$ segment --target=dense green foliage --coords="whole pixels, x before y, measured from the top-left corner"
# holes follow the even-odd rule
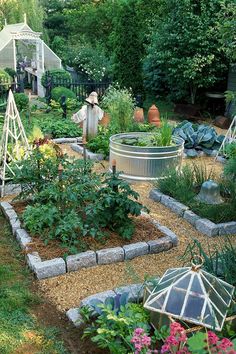
[[[18,109],[20,111],[27,109],[29,105],[29,98],[26,94],[22,93],[15,93],[14,96],[15,102]]]
[[[0,70],[0,84],[9,84],[13,81],[12,80],[10,76],[5,70],[1,69]]]
[[[60,101],[62,96],[65,96],[67,98],[75,99],[76,97],[75,93],[69,89],[65,87],[56,87],[52,89],[51,94],[51,98],[56,101],[58,102]]]
[[[224,15],[221,4],[225,3],[228,1],[190,0],[185,0],[180,2],[177,0],[161,0],[160,5],[162,9],[162,16],[157,19],[151,39],[151,43],[148,49],[148,54],[145,60],[145,68],[146,84],[147,88],[155,92],[168,90],[172,98],[176,100],[180,100],[190,96],[189,102],[195,103],[197,94],[201,87],[205,89],[211,87],[226,76],[227,66],[227,61],[223,54],[219,48],[219,33],[216,28],[220,16],[223,19]]]
[[[234,221],[236,213],[236,186],[234,180],[232,183],[232,176],[236,175],[235,170],[231,170],[231,162],[225,166],[225,177],[220,182],[221,192],[225,200],[224,203],[216,205],[211,205],[203,203],[195,199],[200,190],[202,183],[210,179],[214,179],[214,174],[212,172],[207,173],[206,167],[194,165],[191,168],[186,166],[180,171],[172,170],[166,178],[158,180],[157,186],[163,193],[168,195],[189,206],[192,211],[204,218],[210,219],[212,221],[218,223],[230,221]],[[235,162],[233,166],[235,167]]]
[[[39,127],[43,133],[45,135],[49,136],[53,138],[72,137],[76,137],[81,136],[82,130],[79,125],[72,122],[70,118],[62,119],[61,111],[53,110],[49,113],[45,113],[39,112],[32,113],[30,118],[23,116],[22,120],[28,136],[32,134],[31,133],[34,127],[35,126]]]
[[[11,68],[5,68],[4,71],[8,73],[12,78],[13,80],[16,75],[16,71]]]
[[[0,5],[0,27],[2,27],[4,23],[4,19],[6,19],[8,24],[23,23],[23,16],[25,12],[27,16],[27,22],[30,27],[35,31],[39,31],[44,32],[43,26],[43,22],[44,12],[42,7],[40,4],[40,0],[20,0],[22,1],[14,0],[1,0]]]
[[[114,86],[110,86],[103,97],[102,102],[102,106],[105,111],[110,115],[111,120],[110,124],[114,130],[116,130],[119,132],[124,132],[130,129],[132,125],[133,120],[134,108],[134,100],[132,94],[132,92],[127,89],[123,89]]]
[[[128,183],[119,178],[118,175],[108,174],[103,176],[92,172],[92,163],[89,161],[85,162],[82,160],[69,160],[67,156],[62,156],[60,151],[56,151],[55,156],[44,155],[45,149],[40,148],[48,143],[43,140],[35,143],[36,144],[29,159],[21,161],[19,173],[15,168],[16,175],[14,181],[22,186],[22,194],[18,197],[25,198],[31,195],[32,203],[24,210],[23,218],[25,225],[30,232],[41,237],[46,241],[53,239],[58,239],[64,245],[72,250],[78,248],[86,247],[86,236],[91,236],[100,239],[106,236],[105,228],[115,231],[125,239],[129,239],[133,236],[134,227],[130,215],[136,216],[140,215],[144,205],[137,202],[138,194],[132,190]],[[60,165],[61,171],[57,172]]]
[[[42,75],[41,82],[44,87],[46,87],[47,81],[47,74],[48,76],[48,73],[51,78],[52,82],[54,82],[58,84],[60,84],[64,83],[63,87],[64,86],[65,86],[71,82],[71,78],[70,74],[66,70],[60,69],[52,69]]]
[[[122,85],[129,88],[132,88],[135,93],[142,92],[142,64],[141,60],[143,56],[144,46],[142,35],[139,29],[142,19],[140,18],[136,8],[137,0],[132,0],[128,1],[122,0],[119,5],[117,15],[114,19],[114,25],[112,41],[113,46],[114,78]]]

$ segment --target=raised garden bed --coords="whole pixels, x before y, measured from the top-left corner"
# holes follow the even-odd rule
[[[18,215],[11,204],[6,202],[1,202],[1,209],[9,222],[13,233],[16,237],[21,247],[26,254],[26,259],[30,268],[35,274],[38,279],[43,279],[78,270],[85,267],[89,267],[101,264],[108,264],[129,260],[142,255],[157,253],[168,250],[178,244],[178,239],[176,235],[166,227],[162,226],[157,222],[149,217],[146,213],[144,218],[149,218],[150,221],[156,229],[158,237],[157,238],[144,241],[126,244],[122,246],[82,252],[75,255],[69,255],[64,259],[61,257],[54,258],[49,260],[42,260],[38,252],[32,252],[30,249],[33,240],[29,234],[23,229]]]
[[[211,237],[213,236],[232,235],[236,234],[236,221],[225,222],[221,223],[215,223],[209,220],[210,219],[203,218],[196,214],[187,206],[179,202],[175,199],[169,196],[162,193],[157,189],[152,189],[149,196],[153,200],[161,203],[173,211],[173,212],[182,217],[195,227],[199,231],[204,234]]]

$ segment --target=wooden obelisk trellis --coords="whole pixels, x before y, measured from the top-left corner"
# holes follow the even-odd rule
[[[10,89],[9,92],[5,117],[2,136],[0,146],[0,177],[2,185],[1,188],[1,196],[5,195],[4,194],[5,188],[5,182],[10,179],[14,176],[14,172],[12,168],[11,164],[15,162],[17,167],[17,162],[22,158],[22,153],[25,159],[29,154],[30,149],[23,125],[15,102],[13,94]]]
[[[227,145],[233,142],[236,142],[236,115],[233,119],[229,128],[221,145],[218,151],[218,153],[216,157],[217,158],[220,154],[225,155],[225,151],[226,145]]]

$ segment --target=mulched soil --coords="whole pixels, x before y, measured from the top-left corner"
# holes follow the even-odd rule
[[[92,237],[86,237],[82,239],[81,245],[78,249],[78,253],[81,251],[92,250],[96,251],[105,248],[117,247],[126,245],[137,242],[148,241],[157,239],[164,236],[164,234],[156,228],[149,218],[145,216],[131,217],[131,219],[134,221],[135,229],[132,239],[128,240],[125,240],[115,232],[111,231],[107,229],[104,229],[104,240],[99,241]],[[60,241],[56,240],[51,240],[46,244],[40,237],[32,236],[32,242],[28,244],[28,253],[37,251],[42,259],[43,260],[48,260],[59,257],[62,257],[71,253],[69,249],[61,245]],[[22,214],[27,204],[26,202],[19,201],[12,203],[18,215]]]

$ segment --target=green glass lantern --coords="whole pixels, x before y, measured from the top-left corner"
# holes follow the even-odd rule
[[[191,323],[215,330],[221,331],[225,321],[228,309],[231,303],[234,290],[233,286],[201,269],[202,264],[196,264],[192,262],[192,267],[174,268],[167,270],[160,280],[157,286],[151,292],[144,303],[144,307],[152,312],[156,312],[160,314]]]

